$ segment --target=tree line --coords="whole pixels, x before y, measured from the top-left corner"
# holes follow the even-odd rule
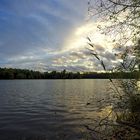
[[[111,79],[117,79],[121,78],[124,79],[128,79],[139,78],[140,76],[140,71],[128,72],[105,72],[107,73],[99,72],[86,72],[82,73],[78,72],[69,72],[65,70],[64,70],[60,72],[56,71],[46,72],[42,72],[36,71],[25,69],[24,69],[6,68],[0,68],[0,79]]]

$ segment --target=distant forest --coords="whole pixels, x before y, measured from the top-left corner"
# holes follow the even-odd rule
[[[60,72],[55,71],[47,72],[42,72],[30,70],[25,69],[21,69],[5,68],[0,68],[0,79],[110,79],[108,78],[115,79],[127,79],[140,78],[140,71],[128,72],[116,72],[110,73],[92,72],[87,72],[83,73],[77,72],[69,72],[65,70],[64,70]]]

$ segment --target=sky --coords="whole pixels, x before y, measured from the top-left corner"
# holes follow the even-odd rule
[[[99,52],[108,70],[112,66],[110,65],[116,63],[111,47],[112,47],[109,37],[103,35],[99,32],[97,28],[98,23],[95,18],[88,19],[88,0],[19,0],[0,0],[0,67],[24,68],[42,71],[50,71],[55,70],[60,71],[64,69],[71,71],[94,71],[103,70],[99,62],[92,56],[87,48],[89,47],[87,37],[90,37],[94,43],[96,47],[96,51]]]

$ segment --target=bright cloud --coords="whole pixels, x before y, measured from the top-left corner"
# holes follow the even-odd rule
[[[109,37],[105,36],[98,31],[97,27],[98,23],[94,21],[86,21],[87,13],[87,1],[83,0],[73,0],[69,1],[63,0],[61,2],[56,0],[44,0],[40,1],[36,0],[20,0],[20,4],[18,0],[1,0],[0,3],[0,42],[0,67],[7,67],[26,68],[38,70],[59,70],[66,69],[72,71],[89,71],[101,69],[98,61],[93,58],[87,49],[88,46],[87,41],[88,43],[87,37],[90,37],[95,46],[97,51],[101,53],[101,55],[105,60],[106,62],[111,60],[112,64],[115,59],[111,53],[112,51],[112,43]]]

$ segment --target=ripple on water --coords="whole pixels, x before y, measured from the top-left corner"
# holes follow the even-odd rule
[[[99,98],[105,96],[105,87],[108,82],[104,80],[99,82],[99,80],[28,80],[15,80],[11,81],[10,80],[6,81],[0,81],[0,97],[1,95],[0,102],[0,140],[18,140],[19,137],[31,137],[35,137],[39,136],[48,140],[60,140],[64,139],[69,140],[82,140],[86,132],[84,125],[86,125],[94,123],[97,116],[96,110],[97,108],[95,104],[91,104],[87,106],[86,104],[93,95]],[[100,86],[102,83],[102,87]]]

